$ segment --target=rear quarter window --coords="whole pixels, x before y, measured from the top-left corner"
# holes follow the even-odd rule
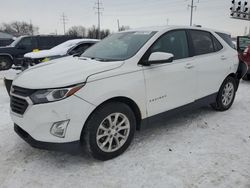
[[[190,30],[190,34],[192,39],[194,50],[195,55],[200,55],[212,53],[214,52],[214,46],[211,33],[205,31],[195,30]]]
[[[230,35],[224,33],[216,32],[216,34],[218,34],[228,45],[234,49],[235,49],[235,45],[233,43],[232,39]]]
[[[222,50],[223,48],[222,44],[213,36],[212,37],[214,45],[214,48],[215,52]]]

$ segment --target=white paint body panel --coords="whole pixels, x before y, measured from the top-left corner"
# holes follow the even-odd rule
[[[75,84],[86,82],[86,85],[73,96],[58,102],[30,106],[23,117],[19,117],[14,114],[11,115],[14,122],[20,126],[32,136],[39,141],[50,142],[70,142],[79,140],[81,131],[87,119],[96,107],[108,100],[117,97],[126,97],[135,102],[140,110],[142,119],[179,107],[211,94],[218,92],[220,86],[225,78],[231,73],[235,73],[238,67],[237,52],[231,48],[215,34],[225,48],[221,51],[216,53],[193,57],[175,61],[171,63],[158,65],[142,66],[137,64],[150,46],[163,34],[173,29],[188,29],[191,27],[170,27],[160,30],[131,58],[125,61],[111,62],[98,62],[94,60],[68,57],[54,61],[45,65],[39,65],[24,72],[18,76],[13,85],[26,88],[35,89],[55,88],[64,87]],[[68,119],[71,119],[65,138],[58,138],[53,136],[49,133],[52,122]],[[226,57],[226,60],[221,60],[222,56]],[[195,29],[202,30],[200,27]]]

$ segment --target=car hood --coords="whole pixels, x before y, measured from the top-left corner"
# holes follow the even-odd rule
[[[42,89],[53,88],[64,87],[80,83],[86,82],[88,77],[94,74],[97,74],[102,72],[107,71],[120,67],[123,63],[123,61],[109,62],[102,62],[81,57],[75,57],[69,56],[71,57],[67,57],[55,60],[45,63],[43,63],[28,69],[17,76],[12,85],[14,85],[25,88],[32,89]]]
[[[15,48],[10,46],[6,46],[4,47],[0,47],[0,53],[9,53],[9,50],[11,50]]]

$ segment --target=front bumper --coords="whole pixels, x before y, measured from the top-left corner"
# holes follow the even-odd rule
[[[75,96],[70,97],[65,99],[57,102],[41,104],[39,105],[34,105],[30,104],[27,109],[23,115],[16,114],[11,111],[11,117],[14,123],[30,136],[28,136],[29,140],[37,141],[43,145],[50,143],[65,144],[75,142],[79,142],[81,137],[81,133],[85,123],[88,117],[95,108],[95,106]],[[52,135],[50,131],[52,126],[55,122],[63,121],[64,120],[70,120],[66,130],[65,137],[62,138]]]
[[[80,153],[82,150],[82,146],[80,141],[76,141],[67,143],[54,143],[44,142],[38,141],[31,137],[29,134],[16,124],[14,124],[14,129],[17,134],[25,141],[30,145],[35,148],[48,150],[55,151],[60,151],[70,153]]]

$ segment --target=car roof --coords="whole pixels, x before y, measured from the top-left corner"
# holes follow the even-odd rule
[[[226,32],[213,29],[206,28],[198,26],[179,26],[173,25],[169,25],[167,26],[159,26],[145,27],[139,28],[123,31],[121,32],[125,32],[129,31],[134,32],[146,31],[151,32],[149,31],[154,32],[163,32],[168,30],[177,29],[192,29],[204,31],[215,32],[223,33],[228,35],[232,35],[230,33]]]
[[[89,39],[86,38],[82,39],[72,39],[64,42],[72,41],[70,42],[74,43],[72,42],[77,43],[91,42],[98,42],[101,40],[95,39]]]

